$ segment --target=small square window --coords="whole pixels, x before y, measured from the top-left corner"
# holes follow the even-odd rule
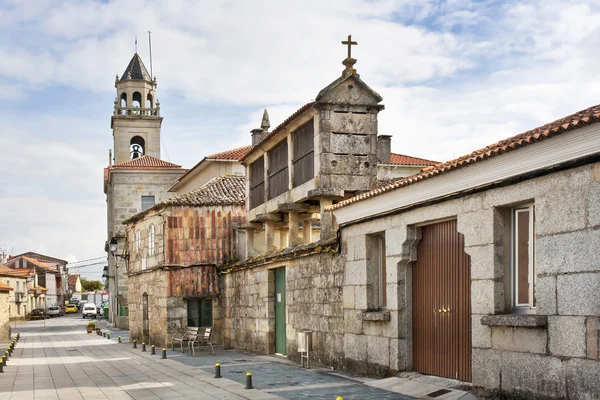
[[[155,196],[141,196],[141,210],[144,211],[150,208],[155,205]]]

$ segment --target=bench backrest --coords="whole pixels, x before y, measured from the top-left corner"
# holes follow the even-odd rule
[[[203,336],[202,340],[205,344],[206,343],[210,342],[211,332],[212,332],[212,328],[205,328],[204,336]]]
[[[199,328],[197,327],[188,327],[186,332],[186,336],[194,336],[198,335]]]

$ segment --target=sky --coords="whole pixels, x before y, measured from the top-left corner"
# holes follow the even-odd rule
[[[147,32],[152,31],[153,72],[158,81],[157,97],[161,102],[163,159],[190,168],[206,155],[249,144],[251,128],[259,127],[263,109],[267,108],[274,127],[340,75],[347,48],[340,43],[349,33],[359,44],[352,49],[361,78],[384,97],[385,110],[379,114],[379,133],[393,135],[391,151],[439,161],[447,160],[585,108],[600,103],[600,0],[577,1],[349,0],[341,2],[271,0],[249,1],[154,0],[102,1],[80,0],[0,0],[0,246],[13,255],[31,250],[74,262],[105,256],[106,224],[106,200],[103,190],[103,172],[112,143],[110,122],[115,94],[115,75],[121,75],[135,51],[134,38],[138,37],[138,52],[149,69]],[[102,264],[80,271],[90,278],[99,278]]]

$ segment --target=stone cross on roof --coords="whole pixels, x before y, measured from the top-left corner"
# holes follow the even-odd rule
[[[352,41],[351,39],[351,35],[348,35],[348,37],[347,41],[342,41],[341,43],[348,46],[348,58],[351,58],[351,46],[353,45],[357,45],[359,44],[355,41]]]

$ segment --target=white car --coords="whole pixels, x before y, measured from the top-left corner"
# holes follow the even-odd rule
[[[95,304],[93,303],[86,303],[83,305],[82,312],[82,318],[84,318],[88,317],[96,319],[97,317],[97,309]]]

